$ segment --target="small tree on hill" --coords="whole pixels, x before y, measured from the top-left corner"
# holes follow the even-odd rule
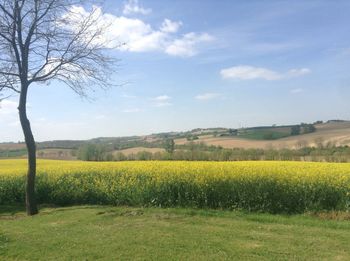
[[[291,135],[300,135],[301,130],[300,125],[296,125],[292,127],[291,130]]]
[[[236,129],[231,129],[231,127],[228,131],[229,135],[232,136],[237,136],[238,132],[238,130]]]
[[[173,139],[167,139],[165,142],[165,149],[168,153],[172,154],[175,150],[175,143]]]
[[[38,213],[35,195],[36,160],[36,146],[30,123],[27,116],[27,97],[31,86],[40,83],[48,83],[53,80],[57,80],[68,86],[79,95],[86,96],[86,91],[93,86],[98,86],[104,88],[110,86],[109,78],[114,61],[104,54],[106,44],[103,40],[103,26],[99,19],[99,9],[95,8],[90,14],[78,5],[88,1],[70,0],[0,0],[0,92],[5,97],[12,92],[19,95],[19,102],[18,106],[20,122],[24,135],[28,153],[28,169],[26,183],[26,207],[28,215],[33,215]]]

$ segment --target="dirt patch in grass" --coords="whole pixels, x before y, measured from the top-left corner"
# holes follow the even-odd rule
[[[133,209],[120,211],[117,209],[109,209],[111,210],[97,212],[96,214],[98,215],[113,216],[121,216],[125,217],[142,216],[144,213],[145,212],[141,209]]]
[[[316,212],[310,213],[311,216],[316,217],[323,220],[328,220],[345,221],[350,221],[350,212],[338,211],[331,211],[329,212]]]

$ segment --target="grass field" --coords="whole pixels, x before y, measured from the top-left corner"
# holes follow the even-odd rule
[[[43,208],[38,216],[26,218],[24,212],[12,207],[0,207],[0,260],[10,261],[15,260],[318,260],[350,260],[350,221],[326,220],[305,215],[286,216],[263,214],[252,214],[237,212],[184,209],[165,209],[89,206],[63,208]]]
[[[37,196],[40,203],[45,203],[62,205],[79,204],[101,204],[139,206],[184,207],[229,209],[243,209],[251,211],[261,211],[273,213],[301,213],[306,211],[329,210],[350,210],[350,164],[342,163],[272,162],[193,162],[177,161],[93,162],[39,160],[38,165],[37,190]],[[27,164],[25,160],[0,160],[0,204],[19,203],[24,202],[24,180]]]

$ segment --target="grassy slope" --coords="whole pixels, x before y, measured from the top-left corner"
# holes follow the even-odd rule
[[[84,206],[65,208],[51,209],[47,208],[42,210],[40,216],[30,217],[25,217],[22,212],[0,206],[0,260],[165,260],[302,260],[350,260],[350,221],[326,221],[307,216],[282,216],[262,214],[247,214],[240,212],[212,211],[183,209],[126,208],[119,207]]]
[[[238,137],[242,139],[255,140],[274,140],[284,138],[290,136],[291,136],[290,133],[274,131],[273,129],[264,130],[266,129],[261,130],[257,129],[259,130],[251,130],[238,136]]]

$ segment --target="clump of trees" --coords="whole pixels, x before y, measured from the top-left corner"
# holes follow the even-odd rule
[[[293,136],[302,134],[301,133],[301,129],[300,125],[296,125],[292,127],[291,130],[291,135]]]
[[[110,161],[114,160],[112,153],[108,151],[106,146],[105,145],[97,144],[85,144],[79,148],[77,153],[77,157],[79,160],[88,161]]]
[[[314,125],[312,124],[303,123],[301,124],[302,134],[312,133],[316,131],[316,129]]]
[[[192,141],[197,140],[200,138],[196,135],[189,135],[186,137],[187,141]]]
[[[316,131],[316,126],[315,128],[314,124],[301,123],[302,124],[298,125],[292,126],[291,131],[291,135],[296,135],[312,133]]]

